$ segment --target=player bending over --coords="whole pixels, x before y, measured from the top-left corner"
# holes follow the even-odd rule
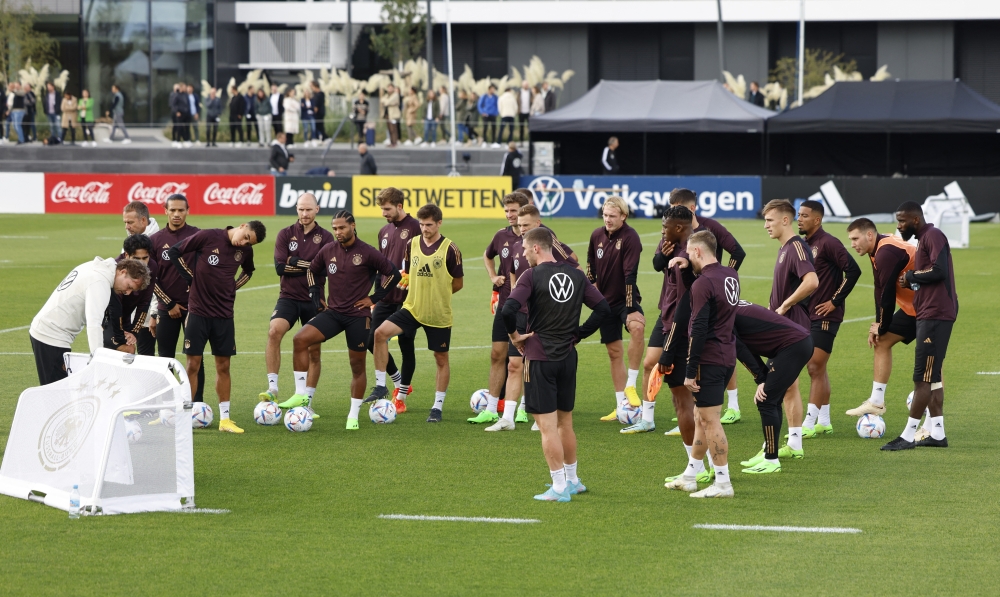
[[[463,287],[464,276],[461,253],[456,245],[440,233],[443,217],[439,206],[427,203],[416,212],[422,234],[409,243],[404,261],[408,274],[401,283],[409,288],[402,308],[391,316],[375,332],[375,363],[376,385],[364,402],[369,402],[384,398],[389,394],[386,388],[386,367],[388,360],[388,340],[402,333],[412,340],[418,329],[423,328],[427,339],[428,349],[434,352],[436,364],[436,386],[435,399],[427,420],[432,423],[441,422],[443,405],[450,377],[450,368],[448,356],[453,321],[452,312],[452,295]]]
[[[524,384],[527,411],[532,414],[541,432],[543,452],[549,467],[552,485],[546,492],[535,496],[536,500],[568,502],[571,495],[585,492],[586,488],[578,478],[577,443],[572,421],[576,387],[577,361],[576,343],[594,333],[612,313],[603,295],[587,280],[586,274],[567,262],[558,263],[553,255],[553,235],[546,229],[537,228],[527,232],[523,239],[524,254],[532,268],[524,272],[505,304],[502,313],[503,321],[511,342],[522,352],[525,360]],[[517,331],[517,315],[523,304],[527,306],[526,334]],[[594,311],[583,326],[578,325],[583,303]]]
[[[188,312],[184,326],[184,352],[187,356],[187,372],[193,395],[197,392],[205,345],[210,342],[216,366],[216,391],[219,401],[220,416],[219,431],[242,434],[243,430],[230,419],[231,380],[230,371],[231,357],[236,354],[234,308],[236,290],[248,282],[254,270],[252,246],[263,241],[266,234],[265,226],[260,221],[251,221],[235,228],[201,230],[168,250],[169,259],[178,273],[190,286]],[[241,269],[239,280],[234,276]]]
[[[150,238],[143,234],[135,234],[126,239],[123,246],[124,254],[115,260],[120,262],[125,259],[134,259],[146,264],[150,271],[150,284],[142,290],[125,295],[113,292],[109,302],[107,315],[104,324],[104,347],[132,354],[138,353],[153,357],[153,343],[140,341],[144,332],[149,333],[145,327],[149,309],[153,300],[153,289],[157,274],[157,265],[150,260],[151,244]]]
[[[342,211],[333,216],[331,228],[336,242],[326,245],[313,260],[307,271],[310,298],[317,313],[294,337],[293,367],[296,393],[279,406],[286,408],[301,406],[312,407],[312,398],[306,393],[310,350],[314,347],[344,332],[352,376],[350,387],[351,404],[346,424],[347,430],[358,430],[358,416],[367,382],[366,369],[367,347],[372,306],[380,302],[401,279],[399,271],[380,252],[357,237],[354,217],[350,212]],[[324,301],[324,284],[328,279],[330,292]],[[376,278],[380,279],[372,296],[368,294]]]

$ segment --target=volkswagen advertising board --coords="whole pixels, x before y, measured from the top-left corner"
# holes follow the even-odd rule
[[[536,205],[544,217],[595,217],[606,199],[614,194],[623,197],[638,217],[656,217],[659,208],[668,205],[669,193],[675,188],[689,188],[698,195],[698,214],[714,218],[755,218],[761,208],[761,177],[637,176],[536,176],[522,178],[522,184],[533,192]]]

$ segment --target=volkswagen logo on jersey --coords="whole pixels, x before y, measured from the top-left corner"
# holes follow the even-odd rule
[[[210,265],[214,266],[218,265],[219,261],[219,256],[214,254],[209,256],[207,261]]]
[[[294,241],[293,241],[289,243],[288,247],[289,251],[296,251],[298,248],[298,243]]]
[[[548,286],[551,298],[559,303],[564,303],[571,299],[575,290],[572,280],[568,274],[559,272],[555,274],[549,279]]]
[[[505,248],[502,249],[501,254],[502,258],[506,259],[509,255],[509,249],[505,247]]]
[[[596,253],[598,258],[598,259],[602,259],[604,254],[604,250],[602,248],[598,248]]]
[[[738,278],[728,277],[725,280],[725,291],[727,300],[730,305],[736,305],[741,301],[739,300],[740,294],[740,288]]]
[[[164,249],[161,255],[162,260],[166,261],[170,261],[169,252],[168,254],[168,249]]]
[[[330,263],[328,269],[329,273],[332,275],[336,273],[337,271],[337,267],[336,263]]]
[[[388,243],[387,237],[383,237],[381,241],[381,247],[383,250],[387,247],[387,243]]]
[[[551,216],[559,212],[563,205],[565,197],[562,185],[554,177],[542,176],[535,179],[531,184],[529,188],[533,193],[535,200],[535,205],[538,209],[541,216]]]

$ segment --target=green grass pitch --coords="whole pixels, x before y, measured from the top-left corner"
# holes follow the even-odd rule
[[[1000,334],[996,309],[1000,225],[973,225],[971,249],[953,252],[961,307],[945,366],[948,449],[882,453],[880,440],[860,440],[844,411],[869,396],[872,359],[865,335],[873,310],[870,266],[866,258],[830,363],[834,436],[805,441],[805,460],[785,462],[781,474],[758,477],[740,474],[738,461],[756,453],[762,438],[748,374],[740,368],[741,423],[726,427],[736,499],[704,502],[663,488],[663,477],[680,472],[687,461],[679,439],[662,435],[672,426],[670,401],[661,402],[656,433],[622,437],[619,424],[597,421],[614,406],[606,354],[594,338],[581,345],[575,425],[579,440],[579,472],[590,491],[566,505],[533,501],[548,479],[538,436],[520,424],[515,432],[488,434],[466,422],[469,395],[487,383],[490,288],[480,255],[502,221],[447,220],[441,230],[463,250],[467,283],[455,299],[451,386],[440,426],[423,422],[433,398],[433,358],[420,349],[411,410],[386,427],[362,420],[360,432],[345,432],[349,371],[342,338],[324,345],[323,372],[315,406],[323,416],[305,435],[255,425],[251,417],[257,394],[266,387],[263,350],[278,282],[270,266],[274,235],[294,218],[267,218],[268,238],[255,252],[258,270],[236,302],[238,356],[233,359],[233,417],[247,432],[240,437],[207,430],[195,431],[197,506],[232,510],[225,515],[160,513],[69,521],[62,511],[0,495],[0,595],[206,594],[547,595],[858,594],[996,594],[992,584],[1000,545],[994,408],[1000,377],[977,373],[1000,371],[995,342]],[[50,292],[72,267],[91,258],[118,254],[124,230],[115,216],[0,216],[0,445],[5,445],[18,395],[37,381],[26,328]],[[766,305],[777,244],[768,238],[760,221],[726,221],[749,254],[741,272],[743,298]],[[905,421],[905,398],[911,389],[913,347],[898,346],[888,394],[887,437],[895,437]],[[658,221],[634,222],[644,241],[640,286],[649,317],[661,284],[650,263],[658,236]],[[861,535],[721,531],[692,528],[704,523],[859,528]],[[540,524],[498,524],[383,520],[378,514],[532,518]],[[582,255],[597,219],[547,222]],[[281,374],[282,396],[292,393],[290,338],[286,336]],[[239,224],[239,220],[193,216],[189,221],[200,228]],[[357,230],[369,242],[385,221],[363,220]],[[846,241],[845,225],[830,224],[827,229]],[[214,390],[205,395],[218,414]],[[86,351],[85,334],[75,348]]]

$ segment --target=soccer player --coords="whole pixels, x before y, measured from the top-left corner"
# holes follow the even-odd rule
[[[378,234],[380,252],[397,268],[402,268],[407,247],[413,238],[420,236],[420,226],[416,219],[409,215],[403,207],[405,197],[402,191],[393,187],[387,187],[379,192],[375,202],[380,206],[387,223]],[[416,366],[414,343],[413,339],[402,335],[397,338],[401,354],[401,364],[397,366],[390,353],[387,364],[387,373],[395,385],[393,401],[397,414],[406,413],[406,399],[413,391],[411,383]],[[408,292],[394,283],[390,288],[389,294],[375,305],[372,311],[371,329],[368,342],[368,350],[374,354],[374,340],[375,330],[390,316],[400,309]]]
[[[916,342],[914,374],[914,396],[906,426],[900,436],[883,446],[881,450],[894,451],[912,449],[917,446],[928,447],[948,447],[948,442],[944,433],[942,367],[952,330],[959,308],[950,247],[947,236],[932,224],[926,222],[920,205],[911,201],[902,204],[896,211],[897,228],[905,241],[916,236],[918,243],[914,261],[914,270],[902,274],[898,281],[899,286],[909,286],[914,292],[913,304],[916,314]],[[931,436],[917,442],[913,440],[924,408],[930,408]]]
[[[167,227],[153,234],[150,238],[153,249],[151,261],[157,263],[158,271],[154,287],[154,293],[157,299],[156,312],[150,315],[150,332],[157,340],[158,356],[166,358],[175,358],[177,343],[181,333],[188,304],[189,284],[170,263],[169,249],[194,235],[200,229],[186,223],[189,212],[189,205],[185,195],[175,194],[168,197],[165,203],[165,212],[167,216]],[[193,402],[203,402],[203,388],[205,384],[204,369],[203,364],[199,369],[197,387],[192,388]],[[190,259],[194,255],[185,255]]]
[[[899,276],[913,270],[916,247],[893,235],[881,235],[872,221],[866,218],[858,218],[848,226],[848,234],[853,249],[860,255],[868,255],[872,265],[876,311],[876,320],[870,326],[868,340],[870,347],[874,349],[874,381],[870,397],[857,407],[846,412],[850,416],[862,416],[866,414],[882,415],[886,412],[885,393],[892,367],[892,347],[898,343],[910,344],[916,338],[916,319],[913,304],[914,292],[909,286],[901,287],[898,283]],[[900,308],[893,313],[894,303]],[[929,426],[929,419],[925,424]]]
[[[796,215],[794,208],[788,200],[776,199],[767,203],[762,211],[766,229],[770,237],[779,241],[781,245],[774,269],[769,308],[779,314],[785,316],[804,328],[810,329],[811,325],[807,308],[811,294],[818,288],[819,282],[815,271],[811,249],[802,238],[795,234],[792,225]],[[801,401],[788,400],[783,403],[789,429],[788,446],[789,456],[798,459],[804,456],[802,448],[802,432],[803,414]],[[794,391],[798,392],[797,380]]]
[[[72,343],[86,325],[90,353],[103,346],[102,322],[113,291],[127,295],[145,289],[150,283],[149,271],[144,263],[131,259],[116,260],[95,258],[74,268],[60,283],[34,318],[29,328],[29,335],[40,385],[44,385],[58,381],[67,377],[63,355],[71,350]]]
[[[287,408],[311,405],[307,382],[310,353],[312,348],[344,332],[352,376],[350,387],[351,404],[346,424],[347,430],[358,430],[358,417],[367,381],[366,366],[368,338],[371,325],[372,306],[380,302],[401,279],[399,271],[380,252],[357,237],[354,215],[347,211],[340,211],[333,216],[331,228],[336,242],[328,244],[315,256],[307,270],[310,297],[317,314],[295,334],[293,364],[296,393],[280,406]],[[325,279],[329,280],[329,297],[324,299]],[[379,275],[383,276],[375,286],[375,292],[369,296],[373,283]]]
[[[719,262],[723,263],[723,250],[729,253],[728,267],[738,271],[746,256],[746,252],[732,234],[719,222],[706,216],[697,214],[698,203],[696,194],[691,190],[683,188],[676,188],[670,193],[669,202],[671,206],[680,205],[685,206],[694,214],[692,228],[692,233],[708,229],[715,237],[717,242],[716,257]],[[727,406],[721,418],[722,424],[733,424],[740,420],[740,414],[737,379],[734,372],[734,376],[727,385]]]
[[[512,343],[508,342],[507,361],[507,375],[505,388],[506,396],[511,398],[521,395],[521,402],[519,406],[516,400],[506,399],[503,416],[484,430],[492,432],[515,429],[515,423],[528,423],[525,407],[525,398],[522,393],[523,357],[520,351]],[[529,204],[521,207],[518,211],[518,225],[523,239],[524,233],[542,226],[539,211],[535,206]],[[557,239],[551,229],[546,228],[552,235],[552,255],[557,263],[567,263],[579,269],[578,259],[570,247]],[[512,276],[516,279],[530,267],[526,257],[521,238],[511,247],[514,255]],[[524,335],[527,322],[527,305],[522,305],[517,315],[517,331]],[[538,431],[537,424],[533,424],[532,430]]]
[[[315,222],[319,207],[316,197],[311,193],[304,193],[296,200],[297,222],[279,231],[275,241],[274,258],[275,270],[280,279],[280,293],[270,319],[265,355],[268,389],[258,395],[262,401],[277,401],[279,372],[281,361],[281,343],[284,337],[297,321],[304,327],[318,312],[310,298],[306,273],[312,261],[323,247],[333,242],[333,235]],[[321,370],[320,344],[316,344],[308,349],[307,383],[304,393],[311,400],[315,393]]]
[[[716,258],[717,247],[714,236],[707,230],[691,235],[687,242],[688,264],[697,276],[690,289],[691,315],[688,331],[689,344],[684,383],[693,394],[696,406],[694,443],[688,466],[681,476],[665,484],[667,488],[690,492],[694,498],[718,498],[733,497],[734,493],[728,469],[728,443],[720,418],[726,387],[736,363],[736,349],[734,323],[740,290],[738,274],[734,269],[721,265]],[[716,482],[703,490],[697,492],[697,469],[708,450],[714,465]]]
[[[781,471],[780,454],[777,441],[782,427],[782,404],[785,399],[801,401],[796,381],[801,371],[813,356],[813,344],[809,331],[786,318],[763,307],[741,300],[737,307],[735,326],[738,359],[752,374],[757,385],[755,399],[761,418],[764,437],[764,446],[754,458],[741,462],[745,474],[769,474]],[[762,361],[761,355],[769,359],[766,364]]]
[[[140,201],[132,201],[126,205],[123,211],[123,221],[128,236],[138,235],[144,235],[151,238],[159,229],[157,221],[149,215],[148,207]],[[132,332],[135,338],[135,345],[140,355],[153,356],[155,352],[155,338],[151,330],[153,324],[152,317],[146,316],[136,332]],[[143,309],[146,314],[155,314],[157,310],[155,295]],[[157,274],[155,263],[151,268],[151,287],[155,285]],[[131,317],[136,321],[139,317],[139,313],[133,310],[124,312],[125,317]],[[123,246],[123,254],[127,253]]]
[[[474,424],[498,422],[498,403],[506,381],[508,342],[502,318],[502,308],[515,283],[513,271],[514,252],[513,247],[520,238],[521,232],[518,223],[518,210],[529,202],[521,193],[510,193],[503,198],[503,206],[508,225],[496,232],[490,244],[486,249],[483,256],[484,264],[493,286],[492,308],[494,313],[491,343],[491,363],[487,396],[487,408],[467,421]],[[500,258],[499,268],[494,267],[496,257]]]
[[[553,255],[553,236],[548,230],[537,228],[527,232],[523,238],[524,253],[531,267],[525,272],[503,306],[502,315],[510,340],[522,353],[527,362],[524,377],[526,408],[533,416],[541,432],[543,452],[549,467],[552,485],[545,493],[534,496],[536,500],[569,502],[572,495],[587,491],[578,476],[577,443],[572,422],[572,413],[575,401],[577,364],[576,342],[594,333],[612,313],[606,299],[587,279],[586,274],[567,262],[558,263]],[[517,315],[523,305],[528,306],[527,333],[517,331]],[[583,327],[579,323],[583,303],[593,310]]]
[[[436,364],[436,386],[435,399],[427,420],[432,423],[441,422],[443,405],[450,377],[448,353],[451,338],[452,316],[452,295],[462,289],[464,278],[461,252],[453,242],[441,234],[442,212],[436,204],[426,204],[416,212],[422,234],[410,242],[404,260],[408,274],[401,283],[409,288],[403,307],[381,324],[375,334],[375,364],[376,384],[365,403],[387,397],[386,368],[388,360],[388,340],[394,336],[404,333],[412,339],[420,327],[424,329],[429,349],[434,353]]]
[[[840,240],[825,231],[822,225],[824,210],[823,203],[808,199],[800,205],[798,217],[799,234],[804,236],[806,242],[811,248],[818,285],[811,298],[808,310],[813,348],[813,354],[807,368],[811,380],[808,409],[803,425],[803,438],[809,438],[833,433],[830,415],[830,398],[831,390],[827,364],[832,353],[834,342],[845,312],[844,303],[860,277],[862,271]]]
[[[230,402],[231,386],[230,365],[231,357],[236,354],[234,315],[235,294],[250,278],[254,270],[252,246],[263,241],[266,234],[265,226],[260,221],[251,221],[235,228],[201,230],[167,250],[169,260],[181,278],[189,284],[188,314],[184,324],[184,353],[187,357],[187,372],[193,395],[199,388],[199,375],[206,343],[210,343],[216,366],[216,392],[219,400],[220,418],[219,431],[239,434],[244,432],[230,418]],[[238,269],[242,270],[238,279],[234,278]]]
[[[610,369],[616,396],[616,408],[601,421],[617,421],[617,405],[627,398],[631,406],[640,406],[641,402],[635,387],[642,362],[645,324],[637,281],[638,268],[642,245],[639,235],[626,221],[629,211],[627,204],[621,197],[613,196],[606,200],[602,209],[604,225],[594,230],[589,242],[587,258],[587,276],[608,301],[615,318],[605,319],[601,329],[601,343],[606,345],[611,365]],[[630,335],[627,378],[622,337],[622,324]]]
[[[124,243],[124,254],[115,260],[134,259],[146,264],[150,271],[150,284],[142,290],[125,295],[112,292],[104,327],[104,347],[132,354],[137,350],[146,356],[152,356],[152,346],[139,340],[144,330],[148,335],[148,330],[144,326],[147,320],[148,311],[153,300],[153,281],[157,276],[157,265],[150,260],[151,248],[151,240],[144,234],[139,233],[128,237]]]

